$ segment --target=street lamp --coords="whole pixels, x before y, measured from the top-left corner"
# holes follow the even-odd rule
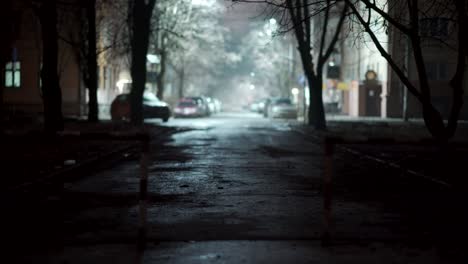
[[[295,87],[291,89],[291,92],[293,96],[293,101],[295,105],[296,103],[299,108],[298,102],[299,100],[299,95],[298,97],[300,90],[297,88]]]
[[[147,59],[149,63],[156,64],[160,63],[160,59],[157,55],[153,54],[147,54]]]
[[[215,4],[215,0],[193,0],[191,1],[192,5],[197,6],[208,6],[206,7],[213,6]]]

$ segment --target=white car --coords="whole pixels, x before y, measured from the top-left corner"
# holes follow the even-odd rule
[[[275,118],[287,118],[296,119],[297,117],[297,109],[296,105],[293,104],[289,98],[275,98],[277,99],[273,99],[269,105],[268,112],[268,117]]]

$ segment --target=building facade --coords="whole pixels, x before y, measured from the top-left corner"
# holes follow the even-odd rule
[[[3,96],[3,106],[6,115],[25,114],[31,114],[40,116],[43,112],[43,105],[40,76],[42,61],[42,45],[40,23],[34,11],[30,1],[12,1],[11,12],[15,15],[14,24],[15,38],[12,42],[11,46],[8,50],[5,65],[2,67],[4,70],[2,82]],[[59,49],[58,54],[58,74],[62,91],[62,110],[65,116],[79,116],[83,114],[85,110],[85,95],[80,74],[79,60],[72,47],[63,39],[58,39],[58,45]],[[70,22],[58,26],[59,34],[65,37],[70,32],[77,32],[78,25]],[[68,10],[60,10],[60,17],[66,18]]]
[[[342,52],[341,79],[345,84],[342,114],[353,116],[375,116],[375,113],[370,113],[366,109],[371,103],[379,103],[380,113],[376,116],[399,118],[422,118],[422,108],[420,103],[406,88],[385,59],[381,55],[367,33],[354,21],[347,20],[347,24],[343,27],[341,47]],[[449,115],[452,98],[452,88],[448,85],[455,72],[456,64],[456,48],[457,44],[456,33],[456,24],[451,22],[449,15],[433,8],[431,12],[427,13],[419,19],[422,51],[431,91],[431,99],[433,104],[446,119]],[[376,22],[371,24],[372,29],[382,46],[395,62],[397,66],[405,72],[412,84],[419,89],[419,79],[413,53],[408,38],[394,27],[385,27],[385,20],[374,12],[370,19]],[[398,7],[407,2],[395,0],[393,1],[376,1],[381,8],[393,17],[400,19],[403,23],[407,23],[407,9]],[[466,104],[462,107],[461,118],[468,119],[468,108]],[[467,98],[467,82],[464,83],[465,103]],[[421,9],[428,2],[420,1]],[[368,77],[372,75],[375,79],[369,82]],[[374,91],[373,87],[377,87]]]

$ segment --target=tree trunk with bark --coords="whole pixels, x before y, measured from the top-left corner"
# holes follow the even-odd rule
[[[301,58],[303,62],[303,68],[307,81],[309,85],[309,97],[308,120],[308,124],[319,130],[323,130],[326,129],[326,122],[324,109],[322,95],[322,91],[323,79],[313,70],[312,57],[310,53],[310,48],[309,48],[301,43],[299,50]]]
[[[158,72],[157,79],[157,97],[161,100],[165,99],[164,98],[165,85],[164,84],[164,78],[166,70],[166,53],[163,49],[160,53],[161,58],[160,63],[160,71]]]
[[[58,74],[58,42],[57,19],[57,3],[53,0],[43,1],[43,4],[38,9],[41,26],[43,47],[43,65],[41,73],[43,94],[44,114],[44,127],[46,132],[53,133],[63,130],[64,127],[62,111],[62,97]]]
[[[4,113],[4,99],[5,79],[5,74],[3,74],[5,71],[5,66],[8,60],[7,57],[7,53],[8,48],[6,47],[9,45],[4,45],[2,42],[1,46],[0,55],[0,69],[2,74],[0,74],[0,131],[4,131],[4,122],[6,117],[6,113]]]
[[[96,0],[86,0],[86,7],[87,27],[88,39],[87,56],[86,60],[87,64],[87,79],[85,82],[87,86],[89,99],[88,106],[88,121],[93,122],[97,122],[99,119],[99,114],[97,94],[97,82],[98,84],[97,75],[98,68],[97,63],[97,49],[96,44],[97,40],[96,27]]]
[[[143,108],[142,99],[145,88],[147,71],[146,66],[150,32],[150,23],[153,10],[156,0],[133,0],[130,4],[130,17],[131,25],[130,23],[131,39],[131,65],[132,87],[130,95],[131,105],[131,122],[135,125],[143,125]]]
[[[0,131],[3,131],[4,127],[5,115],[4,99],[5,79],[5,69],[6,63],[10,60],[11,56],[12,48],[12,43],[17,37],[18,32],[15,32],[15,29],[13,21],[14,19],[12,12],[12,1],[6,1],[3,5],[0,11],[0,32],[2,32],[2,41],[0,41]]]
[[[348,7],[346,3],[342,8],[340,17],[334,29],[334,33],[328,44],[326,44],[326,38],[328,30],[330,9],[334,6],[330,0],[326,0],[326,4],[323,24],[321,25],[322,33],[319,39],[320,44],[318,54],[317,52],[318,61],[315,68],[312,53],[313,39],[311,29],[311,19],[312,15],[309,8],[314,5],[306,0],[286,0],[286,4],[293,26],[303,67],[303,70],[309,85],[309,99],[308,124],[319,130],[326,130],[326,124],[325,113],[323,104],[322,91],[323,79],[322,75],[324,66],[334,49],[339,37],[343,23],[347,13]]]
[[[308,79],[310,95],[309,98],[308,121],[310,125],[319,130],[323,130],[326,129],[326,124],[325,113],[323,104],[322,91],[323,80],[321,76],[314,76],[309,73],[307,77]]]
[[[182,66],[179,73],[179,78],[178,93],[179,98],[183,98],[184,96],[184,89],[185,73],[185,69],[183,65]]]
[[[5,119],[4,108],[4,85],[5,81],[4,78],[4,74],[0,74],[0,84],[1,82],[0,89],[0,132],[4,130],[4,123]],[[6,61],[4,58],[3,54],[0,54],[0,65],[1,63],[0,69],[2,73],[3,73],[5,69],[4,69]],[[4,50],[0,51],[1,52]]]

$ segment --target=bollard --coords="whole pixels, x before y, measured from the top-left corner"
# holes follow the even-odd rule
[[[147,205],[148,183],[148,171],[149,149],[149,142],[147,139],[142,141],[142,150],[140,160],[140,179],[139,202],[139,218],[138,237],[137,246],[140,251],[144,251],[146,245],[147,231]]]
[[[323,212],[324,220],[324,228],[322,236],[322,246],[329,246],[331,243],[332,207],[332,183],[333,167],[333,163],[334,141],[326,139],[324,145],[324,157],[323,192],[323,206],[324,214]]]

